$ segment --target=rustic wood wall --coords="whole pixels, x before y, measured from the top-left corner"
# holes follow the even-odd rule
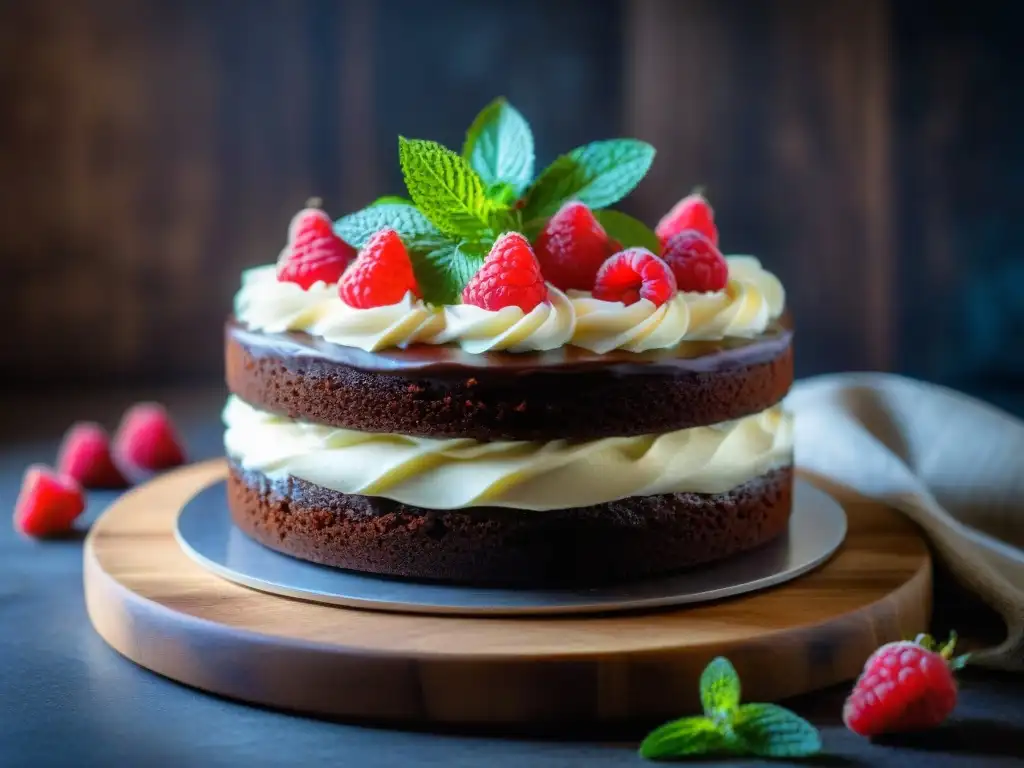
[[[1024,377],[1024,102],[1019,97],[1024,78],[1013,3],[975,1],[967,15],[961,3],[902,0],[605,0],[491,2],[452,0],[9,0],[0,4],[0,321],[19,332],[3,334],[0,370],[6,385],[185,380],[219,375],[221,323],[242,268],[274,258],[290,214],[313,192],[337,212],[402,188],[394,153],[396,133],[457,143],[476,109],[500,92],[510,97],[533,122],[541,161],[586,140],[626,133],[652,141],[660,151],[654,170],[625,206],[652,221],[688,188],[703,183],[716,204],[727,250],[757,253],[783,277],[800,321],[800,373],[857,368],[896,370],[969,388],[1020,387]]]

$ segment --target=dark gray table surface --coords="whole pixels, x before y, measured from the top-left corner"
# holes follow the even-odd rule
[[[269,711],[203,694],[145,671],[112,651],[93,631],[86,616],[81,587],[81,539],[31,543],[16,535],[7,522],[0,521],[0,766],[264,766],[287,765],[374,766],[601,766],[644,765],[634,750],[645,726],[566,738],[413,731],[333,723]],[[827,755],[805,764],[835,766],[1024,765],[1024,678],[974,670],[963,677],[960,705],[948,726],[923,738],[914,737],[873,744],[844,731],[839,719],[845,686],[787,702],[822,728]],[[101,396],[45,397],[8,396],[0,399],[0,491],[7,514],[13,505],[24,467],[32,461],[52,462],[59,436],[73,418],[90,418],[113,426],[121,409],[141,397],[156,397],[167,402],[178,419],[194,459],[219,454],[221,391],[198,390],[189,392],[107,393]],[[941,621],[975,622],[975,612],[946,597],[938,606]],[[93,519],[116,495],[94,493],[83,526]],[[991,625],[991,619],[979,613],[977,621]]]

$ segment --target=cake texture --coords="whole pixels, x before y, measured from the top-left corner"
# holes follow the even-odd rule
[[[461,157],[430,142],[400,140],[400,157],[411,200],[385,199],[333,222],[314,204],[295,216],[277,264],[246,271],[225,330],[226,379],[231,395],[224,412],[229,507],[236,526],[267,548],[324,565],[393,577],[529,587],[599,584],[654,576],[712,562],[761,546],[786,530],[791,507],[793,424],[781,403],[793,381],[793,327],[781,283],[753,256],[721,256],[713,211],[701,195],[687,196],[652,230],[622,213],[602,210],[633,189],[653,159],[653,148],[631,140],[602,141],[573,151],[533,179],[532,139],[521,115],[500,99],[477,117]],[[495,166],[491,151],[503,141],[515,141],[521,164]]]
[[[343,494],[293,478],[274,481],[261,473],[244,471],[234,464],[228,482],[231,513],[238,528],[271,549],[324,565],[390,576],[508,586],[595,585],[642,578],[714,561],[758,546],[779,536],[788,522],[792,492],[792,469],[778,469],[721,494],[681,493],[629,498],[604,504],[555,511],[541,515],[525,515],[515,510],[482,507],[469,510],[427,510],[378,497]]]

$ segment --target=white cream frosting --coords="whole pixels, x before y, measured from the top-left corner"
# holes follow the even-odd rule
[[[731,422],[662,434],[581,441],[519,442],[480,442],[466,438],[434,439],[362,432],[300,422],[258,410],[231,396],[224,412],[226,453],[246,469],[259,471],[275,479],[292,476],[338,492],[383,497],[424,508],[441,509],[494,506],[535,511],[596,505],[628,497],[680,492],[722,493],[773,469],[792,463],[793,420],[780,406]]]
[[[443,307],[444,329],[429,340],[431,344],[457,343],[465,350],[473,354],[501,350],[516,352],[551,350],[565,345],[572,339],[575,328],[575,312],[572,304],[565,294],[548,284],[548,301],[539,304],[528,313],[513,305],[497,311],[491,311],[472,305],[452,305]]]
[[[521,352],[548,350],[571,344],[600,354],[616,349],[638,352],[672,347],[683,341],[757,336],[782,314],[786,297],[781,283],[752,256],[728,256],[729,280],[725,291],[713,293],[679,293],[660,307],[645,299],[631,305],[594,299],[589,293],[572,291],[568,296],[549,284],[549,299],[527,313],[513,306],[495,312],[468,305],[431,307],[410,294],[395,305],[370,309],[353,309],[339,299],[336,286],[318,282],[307,291],[294,284],[276,281],[276,266],[260,267],[244,272],[242,286],[234,301],[237,319],[251,329],[268,332],[303,331],[331,342],[373,351],[419,343],[434,344],[455,343],[472,354],[502,350]]]
[[[784,308],[784,290],[777,278],[763,268],[757,258],[746,256],[728,257],[729,279],[724,291],[709,293],[679,292],[660,307],[644,298],[628,306],[621,303],[598,300],[585,293],[572,292],[576,316],[576,331],[571,343],[600,354],[619,349],[636,352],[673,347],[683,341],[714,340],[730,337],[750,338],[764,332],[770,322],[780,316]]]

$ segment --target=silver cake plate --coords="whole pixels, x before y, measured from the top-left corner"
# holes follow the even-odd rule
[[[259,591],[313,602],[378,611],[454,615],[523,615],[601,613],[638,610],[714,601],[775,586],[800,576],[825,562],[841,545],[847,532],[846,516],[841,506],[830,496],[803,481],[796,480],[789,530],[764,547],[710,565],[658,578],[587,589],[522,589],[463,586],[375,576],[321,566],[280,554],[253,541],[233,525],[227,508],[225,484],[222,480],[198,493],[180,511],[175,532],[180,546],[193,560],[225,579]]]

